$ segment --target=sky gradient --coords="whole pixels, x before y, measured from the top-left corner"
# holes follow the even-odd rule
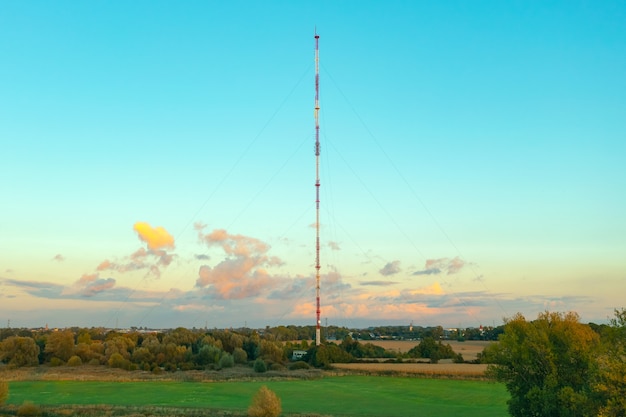
[[[623,2],[389,1],[246,2],[168,1],[1,1],[0,11],[0,326],[38,326],[259,327],[286,324],[315,324],[314,30],[320,35],[320,83],[322,324],[354,327],[387,324],[462,326],[497,325],[518,311],[532,319],[541,311],[577,311],[584,322],[603,322],[626,303],[626,8]]]

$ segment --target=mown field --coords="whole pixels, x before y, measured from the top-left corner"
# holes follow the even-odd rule
[[[441,342],[450,345],[455,353],[459,353],[463,355],[464,360],[469,361],[475,360],[478,353],[482,352],[484,348],[495,342],[489,341],[467,341],[461,342],[454,340],[445,340]],[[419,341],[399,340],[374,340],[370,341],[362,341],[365,342],[374,344],[393,352],[404,353],[408,351],[420,343]]]
[[[10,395],[6,406],[15,408],[26,400],[44,406],[89,405],[142,406],[221,410],[232,415],[240,415],[245,412],[255,392],[264,384],[274,391],[281,397],[284,415],[360,416],[439,416],[506,416],[506,402],[508,395],[503,385],[485,381],[377,376],[331,376],[312,380],[261,380],[218,382],[134,381],[129,382],[109,381],[10,381]]]
[[[10,380],[10,396],[6,405],[0,408],[0,415],[14,415],[18,407],[28,400],[43,409],[48,417],[87,416],[91,417],[138,416],[188,417],[207,416],[233,417],[244,416],[254,394],[264,384],[277,393],[282,400],[284,416],[315,417],[378,416],[382,417],[409,416],[455,416],[462,413],[465,417],[478,416],[501,416],[507,414],[506,401],[509,397],[503,385],[488,381],[484,377],[485,365],[459,364],[443,361],[439,364],[419,363],[367,363],[335,364],[335,371],[325,372],[314,370],[271,372],[260,375],[248,367],[236,367],[226,371],[194,371],[156,374],[138,371],[133,372],[101,367],[48,367],[9,369],[0,369],[0,379]],[[465,359],[471,360],[490,342],[453,342],[455,351],[462,353]],[[418,343],[414,341],[375,341],[385,348],[404,353]]]

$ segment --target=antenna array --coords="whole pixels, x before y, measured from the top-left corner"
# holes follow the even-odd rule
[[[320,290],[320,219],[319,213],[320,201],[320,195],[319,191],[320,187],[319,162],[320,151],[319,132],[319,49],[318,44],[320,36],[315,33],[315,107],[314,111],[315,123],[315,134],[316,180],[315,184],[316,190],[316,257],[315,265],[316,271],[316,346],[321,345],[321,331],[320,327],[321,323]]]

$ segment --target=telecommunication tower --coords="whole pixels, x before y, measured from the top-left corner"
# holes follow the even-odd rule
[[[314,110],[315,126],[315,135],[316,177],[315,187],[316,191],[316,259],[315,263],[316,273],[316,347],[321,344],[321,324],[320,289],[320,216],[319,212],[320,202],[320,195],[319,191],[320,187],[319,159],[320,153],[319,130],[319,44],[319,36],[315,31],[315,106]]]

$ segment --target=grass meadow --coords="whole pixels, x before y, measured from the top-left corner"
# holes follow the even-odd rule
[[[10,381],[10,392],[6,407],[14,407],[28,401],[46,407],[107,405],[111,406],[148,407],[163,407],[175,409],[209,409],[236,414],[244,414],[253,396],[262,385],[266,385],[282,399],[283,415],[359,416],[397,417],[412,416],[453,416],[476,417],[502,416],[507,414],[506,401],[509,397],[503,385],[483,380],[467,380],[354,375],[350,376],[334,376],[311,380],[270,380],[219,382],[139,381],[120,382],[116,381],[78,381],[64,380]]]

